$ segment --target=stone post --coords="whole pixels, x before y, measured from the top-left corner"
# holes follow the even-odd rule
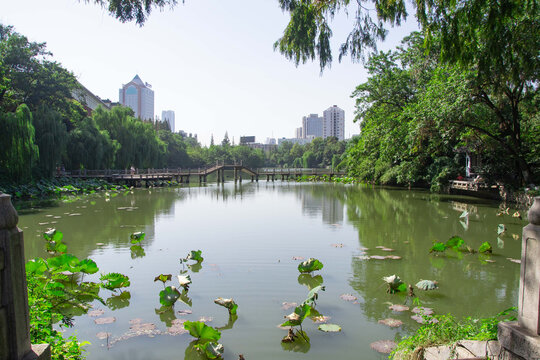
[[[11,203],[10,196],[6,194],[0,193],[0,360],[41,359],[50,359],[50,347],[46,345],[32,346],[30,342],[29,327],[29,316],[24,251],[23,232],[17,227],[18,215]]]
[[[518,322],[503,322],[498,324],[498,340],[508,355],[507,359],[540,359],[540,238],[540,197],[536,197],[533,204],[529,210],[528,215],[529,224],[523,228],[522,239],[522,248],[519,295],[518,306]]]

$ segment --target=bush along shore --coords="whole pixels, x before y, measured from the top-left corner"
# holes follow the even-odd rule
[[[128,186],[113,184],[102,179],[78,179],[61,177],[63,178],[43,179],[35,182],[24,184],[0,184],[0,192],[11,195],[14,202],[21,208],[19,201],[34,203],[32,202],[48,202],[82,194],[93,194],[99,191],[107,190],[108,191],[123,191],[131,189]],[[172,181],[154,181],[148,182],[147,186],[169,186],[176,185],[179,183]]]

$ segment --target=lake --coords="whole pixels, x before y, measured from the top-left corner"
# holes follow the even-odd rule
[[[406,294],[388,294],[382,277],[397,274],[408,284],[415,284],[422,279],[437,280],[440,288],[432,291],[414,290],[422,305],[433,309],[436,314],[452,313],[457,316],[488,317],[517,304],[520,265],[509,260],[520,258],[522,228],[527,222],[509,215],[497,216],[499,203],[466,197],[432,194],[426,191],[380,188],[358,185],[274,182],[262,182],[191,187],[139,189],[109,197],[102,193],[86,196],[34,213],[20,216],[19,225],[24,231],[26,258],[47,257],[42,233],[52,226],[63,233],[68,252],[80,258],[91,258],[99,265],[100,273],[118,272],[129,276],[131,284],[123,298],[109,299],[109,307],[96,302],[93,307],[105,311],[101,317],[75,316],[75,326],[65,334],[77,333],[79,341],[89,340],[87,359],[199,359],[189,344],[193,339],[189,334],[171,335],[166,331],[176,319],[197,320],[203,317],[213,327],[224,327],[220,341],[225,347],[224,359],[235,359],[242,353],[246,359],[352,359],[380,359],[388,357],[369,348],[372,342],[385,339],[396,340],[413,333],[420,325],[411,318],[412,312],[395,312],[389,309],[390,304],[406,304],[414,308]],[[291,303],[301,304],[310,289],[322,281],[327,289],[319,294],[316,309],[343,329],[338,333],[323,333],[310,318],[302,325],[311,342],[306,346],[285,346],[280,341],[288,333],[277,327],[294,308],[284,309]],[[200,248],[204,260],[199,267],[186,268],[193,281],[188,293],[192,306],[177,302],[173,311],[162,311],[158,298],[163,285],[153,279],[160,274],[173,274],[173,280],[167,284],[178,286],[176,276],[182,269],[179,259]],[[442,256],[428,253],[434,240],[445,241],[455,235],[460,236],[474,249],[487,240],[493,247],[493,255],[466,254],[448,250]],[[325,266],[311,275],[300,275],[297,268],[301,258],[318,258]],[[237,321],[230,321],[227,310],[213,303],[217,297],[232,298],[239,304]],[[144,254],[131,252],[130,234],[138,231],[147,233],[142,243]],[[130,322],[155,324],[141,336],[130,330]],[[390,317],[403,321],[403,326],[391,328],[377,322]],[[98,325],[94,320],[114,316],[114,323]],[[380,260],[369,257],[377,255],[402,257]],[[505,224],[507,231],[498,236],[498,224]],[[103,299],[111,298],[110,290],[101,290]]]

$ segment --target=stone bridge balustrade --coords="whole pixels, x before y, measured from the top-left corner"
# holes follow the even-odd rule
[[[29,331],[29,316],[24,251],[23,232],[17,227],[18,215],[12,204],[9,195],[0,193],[0,360],[43,360],[50,359],[51,354],[49,345],[44,344],[38,345],[31,345]]]

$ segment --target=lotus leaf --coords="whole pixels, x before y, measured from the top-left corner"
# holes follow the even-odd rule
[[[499,236],[500,235],[506,231],[506,228],[504,224],[498,224],[497,232]]]
[[[455,250],[458,250],[464,244],[464,240],[461,237],[457,236],[453,236],[446,242],[446,246],[447,248],[451,248]]]
[[[304,303],[310,305],[310,306],[315,303],[315,302],[318,298],[318,292],[321,291],[325,291],[325,286],[318,285],[309,292],[307,297]]]
[[[89,259],[85,259],[81,261],[80,262],[78,266],[80,272],[87,274],[93,274],[97,272],[99,270],[96,263],[93,260]]]
[[[130,242],[133,244],[138,244],[143,240],[144,240],[146,234],[143,232],[137,232],[130,235]]]
[[[319,325],[318,329],[325,332],[339,332],[341,331],[341,327],[339,325],[333,324],[322,324],[320,325]]]
[[[379,320],[378,323],[381,324],[386,325],[393,328],[401,326],[404,323],[400,320],[391,318],[386,318],[388,319]]]
[[[161,274],[156,277],[155,276],[154,282],[159,281],[160,281],[164,284],[172,279],[172,274]]]
[[[187,255],[186,260],[193,260],[199,262],[201,262],[205,259],[200,255],[202,255],[202,251],[200,250],[193,250]]]
[[[165,306],[170,306],[174,304],[178,299],[181,295],[179,291],[173,286],[168,286],[163,290],[159,293],[160,299],[160,303]]]
[[[430,253],[433,252],[444,252],[446,249],[446,244],[441,242],[434,242],[432,248],[430,249]]]
[[[184,321],[184,328],[189,331],[190,335],[196,338],[202,342],[214,342],[219,340],[221,336],[221,333],[212,327],[205,324],[205,323],[198,321]]]
[[[310,340],[307,334],[303,331],[298,331],[295,335],[294,333],[291,341],[286,341],[285,338],[282,340],[281,345],[284,350],[289,351],[297,352],[306,353],[310,350]]]
[[[406,286],[400,278],[400,277],[394,274],[394,275],[383,277],[383,280],[387,283],[388,287],[387,292],[392,294],[397,292],[404,291],[405,291],[407,287]]]
[[[61,255],[55,256],[46,260],[50,270],[56,273],[65,271],[78,272],[77,266],[78,266],[80,262],[78,258],[70,254],[63,254]]]
[[[187,291],[188,290],[184,289],[181,294],[178,300],[179,300],[183,303],[191,307],[192,305],[192,300],[187,295]]]
[[[126,276],[122,274],[116,273],[109,273],[107,274],[101,275],[100,279],[102,287],[107,289],[109,290],[113,290],[118,289],[124,287],[128,287],[130,284],[129,278]]]
[[[482,243],[478,251],[481,253],[492,253],[492,247],[489,242],[485,242],[483,243]]]
[[[438,284],[437,281],[425,280],[420,280],[416,285],[417,288],[423,290],[433,290],[438,288]]]
[[[61,242],[63,238],[63,233],[54,229],[48,229],[43,235],[46,240],[51,242]]]
[[[231,299],[225,299],[220,297],[216,299],[213,302],[228,309],[230,315],[236,315],[237,310],[238,306],[231,297]]]
[[[281,323],[282,328],[284,326],[296,326],[301,325],[301,324],[305,318],[309,316],[312,308],[309,304],[304,303],[300,306],[296,307],[294,313],[292,313],[284,317],[288,320],[282,324]]]
[[[298,266],[298,270],[302,273],[310,273],[314,271],[320,270],[322,269],[324,265],[318,260],[313,258],[309,258],[309,259],[305,261],[300,263]]]
[[[464,210],[460,216],[460,218],[464,218],[468,216],[469,214],[467,210],[465,210],[465,212]]]
[[[37,259],[29,260],[25,265],[27,274],[28,273],[38,275],[42,275],[48,269],[47,264],[42,258],[35,258]]]

